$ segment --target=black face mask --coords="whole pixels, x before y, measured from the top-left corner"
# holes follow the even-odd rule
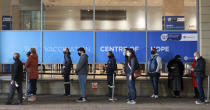
[[[65,50],[64,52],[63,50],[63,54],[66,54]]]
[[[152,56],[154,54],[156,53],[153,51],[151,51]]]
[[[111,56],[108,56],[108,58],[111,58]]]
[[[78,55],[81,56],[81,53],[78,52]]]
[[[17,60],[14,58],[13,56],[13,60]]]

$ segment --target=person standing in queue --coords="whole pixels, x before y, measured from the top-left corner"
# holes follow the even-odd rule
[[[180,97],[180,91],[183,90],[183,79],[184,69],[184,65],[181,61],[181,57],[180,55],[176,55],[175,58],[170,61],[169,62],[167,66],[169,74],[168,72],[168,87],[172,90],[173,90],[175,97]]]
[[[195,101],[195,104],[204,104],[205,102],[205,96],[203,88],[203,81],[206,76],[205,73],[206,64],[205,60],[202,56],[201,57],[199,52],[195,52],[194,55],[196,62],[194,69],[193,67],[192,70],[194,73],[194,74],[196,81],[197,85],[197,89],[199,94],[200,101]]]
[[[128,49],[130,50],[127,50],[126,54],[128,58],[127,63],[126,61],[125,67],[126,77],[129,91],[128,89],[128,98],[129,98],[127,102],[127,104],[136,104],[136,93],[135,82],[134,71],[135,71],[137,67],[136,63],[137,65],[137,59],[133,50],[132,49]]]
[[[195,75],[194,77],[194,72],[192,71],[190,71],[190,74],[192,78],[192,85],[194,89],[194,94],[195,94],[193,98],[198,99],[199,99],[199,95],[196,82]],[[192,68],[194,68],[196,63],[195,57],[192,65]]]
[[[108,51],[107,56],[108,56],[108,60],[106,66],[107,79],[107,83],[109,91],[109,100],[112,101],[116,99],[113,99],[112,94],[113,96],[112,92],[114,87],[113,86],[113,79],[115,79],[116,72],[115,74],[115,72],[117,68],[116,60],[114,54],[110,51]]]
[[[81,46],[78,50],[78,54],[80,57],[79,61],[76,68],[76,74],[78,74],[78,78],[81,92],[81,97],[76,101],[79,102],[85,102],[87,101],[86,94],[86,83],[88,71],[88,56],[85,52],[85,49],[82,47]]]
[[[65,91],[64,96],[70,96],[71,95],[70,92],[70,77],[69,79],[70,72],[72,68],[73,64],[72,66],[72,61],[70,56],[70,52],[68,48],[64,48],[63,54],[64,52],[64,61],[62,70],[62,74],[64,78],[64,85]]]
[[[12,104],[12,102],[15,92],[16,89],[18,93],[18,102],[15,104],[20,105],[22,105],[22,95],[23,97],[22,82],[24,77],[23,72],[23,65],[19,58],[20,58],[20,57],[19,53],[14,53],[13,60],[15,61],[13,65],[11,81],[10,86],[8,98],[8,101],[5,103],[8,105]]]
[[[36,49],[35,48],[31,48],[30,51],[31,53],[29,57],[28,57],[25,65],[27,69],[29,82],[29,87],[27,91],[27,94],[31,96],[30,97],[29,96],[28,101],[36,101],[37,98],[36,97],[37,86],[38,72],[38,57],[36,51]]]
[[[152,98],[153,98],[157,99],[158,97],[158,86],[160,74],[161,64],[161,57],[157,54],[157,50],[156,48],[152,48],[151,53],[151,57],[148,62],[148,73],[150,77],[150,79],[152,83],[153,89],[153,93],[151,97]]]

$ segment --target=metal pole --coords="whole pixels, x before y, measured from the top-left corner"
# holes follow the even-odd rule
[[[95,0],[93,0],[93,41],[94,39],[93,43],[94,42],[93,46],[94,50],[92,51],[94,51],[93,55],[94,53],[93,57],[94,55],[93,61],[94,59],[93,64],[93,72],[95,75],[96,71],[96,64],[95,66],[96,62],[96,39],[95,26]],[[94,74],[94,78],[95,80],[95,76]]]
[[[145,69],[145,73],[147,73],[147,72],[148,66],[147,68],[148,62],[148,27],[147,23],[148,17],[148,2],[149,1],[145,0],[145,23],[146,37],[146,62]]]
[[[199,3],[200,5],[199,0],[196,0],[196,20],[197,18],[196,23],[197,27],[196,31],[197,29],[198,38],[197,47],[197,51],[198,51],[202,52],[200,46],[200,22],[199,24],[200,18],[199,14],[200,8]],[[201,52],[201,54],[202,54],[202,53]]]
[[[43,0],[41,0],[41,4],[39,5],[41,5],[41,9],[40,13],[41,21],[40,23],[41,27],[40,25],[41,35],[41,74],[43,71]],[[42,78],[42,73],[41,75],[41,80]]]
[[[210,75],[208,75],[208,84],[207,97],[207,101],[205,102],[209,102],[210,100]]]

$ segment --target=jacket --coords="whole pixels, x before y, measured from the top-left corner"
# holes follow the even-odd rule
[[[88,55],[84,53],[85,54],[81,55],[78,63],[76,69],[76,73],[79,74],[88,74]]]
[[[69,74],[71,69],[73,65],[72,66],[72,61],[70,56],[70,52],[69,54],[64,54],[64,61],[63,66],[64,66],[66,67],[62,69],[62,74]]]
[[[111,59],[110,57],[107,63],[106,72],[109,74],[113,74],[117,68],[117,66],[115,57],[111,57]]]
[[[134,75],[135,69],[136,71],[138,62],[136,57],[135,56],[131,58],[129,62],[128,60],[125,65],[125,71],[127,76],[130,75]]]
[[[29,80],[34,79],[38,79],[38,58],[37,54],[33,54],[29,56],[27,60],[25,65],[27,69],[28,75]]]
[[[205,66],[206,64],[205,59],[204,59],[201,57],[197,59],[194,69],[194,76],[196,77],[200,77],[204,78],[206,76],[205,73]]]
[[[151,73],[160,73],[161,65],[161,59],[159,55],[157,53],[155,56],[150,58],[148,64],[148,72]]]
[[[13,65],[13,70],[12,68],[13,72],[12,70],[12,75],[11,79],[17,82],[22,82],[23,80],[24,75],[23,72],[23,66],[22,62],[18,59],[16,59]]]

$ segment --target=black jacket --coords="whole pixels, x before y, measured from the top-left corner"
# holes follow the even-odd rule
[[[134,75],[134,71],[137,70],[138,65],[138,61],[136,57],[134,56],[129,60],[131,61],[128,60],[125,65],[125,69],[126,75]]]
[[[117,68],[116,60],[115,57],[111,57],[111,59],[110,57],[107,63],[106,72],[109,74],[113,74],[114,72]]]
[[[201,57],[197,59],[194,69],[194,76],[197,77],[203,77],[203,79],[206,75],[205,74],[205,66],[206,64],[205,59],[204,59]]]
[[[15,61],[13,65],[12,74],[12,75],[11,79],[15,81],[19,82],[23,81],[24,76],[23,75],[23,66],[22,62],[18,59],[16,60]]]
[[[71,54],[64,54],[64,61],[63,66],[65,66],[65,69],[71,69],[73,65],[72,66],[72,61],[70,55]]]

